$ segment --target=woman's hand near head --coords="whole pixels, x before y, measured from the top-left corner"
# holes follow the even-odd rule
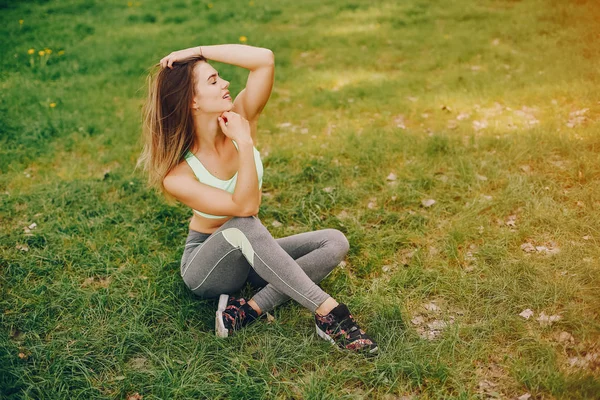
[[[201,51],[200,46],[197,47],[195,47],[181,50],[172,52],[168,55],[164,57],[160,60],[160,64],[163,69],[167,67],[172,69],[173,62],[181,61],[196,56],[202,55]]]
[[[246,143],[252,143],[251,130],[250,125],[248,120],[239,114],[231,111],[227,111],[222,113],[218,120],[220,126],[224,134],[239,144]]]

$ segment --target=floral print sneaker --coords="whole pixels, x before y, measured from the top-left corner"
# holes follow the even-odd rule
[[[355,321],[350,312],[345,304],[341,303],[328,314],[324,316],[315,313],[316,332],[322,338],[329,341],[334,345],[341,349],[345,349],[371,356],[378,354],[378,346],[373,339],[366,334]]]
[[[259,317],[256,311],[252,309],[244,298],[236,298],[227,294],[222,294],[219,299],[218,308],[216,312],[215,327],[215,332],[218,337],[224,338],[233,335],[236,331],[258,319]]]

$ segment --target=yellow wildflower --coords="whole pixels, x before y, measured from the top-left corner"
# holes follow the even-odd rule
[[[133,3],[131,2],[126,3],[128,4],[128,7],[132,7],[133,5]]]
[[[28,50],[28,54],[30,55],[34,54],[35,50],[32,48]]]
[[[45,54],[51,54],[52,52],[52,50],[50,49],[45,49],[43,50],[47,53]]]
[[[211,8],[213,8],[213,4],[211,3],[210,3],[206,6],[210,9]]]
[[[54,108],[56,105],[56,103],[50,103],[49,107],[50,106],[52,108]]]
[[[62,55],[66,52],[64,50],[60,50],[58,53],[58,55]]]
[[[21,26],[24,22],[24,20],[22,19],[21,20],[20,18],[19,23]]]
[[[250,1],[249,4],[249,6],[254,6],[254,1]]]
[[[241,42],[245,42],[243,43],[247,42],[247,37],[245,36],[240,36],[239,41]]]
[[[46,53],[42,50],[38,52],[39,56],[44,56],[45,54]]]

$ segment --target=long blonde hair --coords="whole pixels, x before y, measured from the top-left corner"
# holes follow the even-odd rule
[[[158,73],[151,70],[147,78],[148,88],[148,95],[142,110],[143,126],[143,149],[135,168],[142,166],[148,177],[149,186],[161,191],[170,200],[174,199],[164,190],[163,179],[176,165],[182,161],[185,153],[193,147],[195,141],[193,116],[191,107],[194,94],[194,88],[193,69],[197,62],[207,60],[202,56],[197,56],[182,61],[173,63],[173,68],[161,68],[159,64],[154,65],[153,69],[159,68]]]

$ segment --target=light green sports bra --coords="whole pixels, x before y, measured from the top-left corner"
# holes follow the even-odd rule
[[[237,180],[238,172],[235,173],[233,177],[228,180],[222,180],[211,174],[191,151],[188,151],[185,156],[186,161],[193,171],[199,181],[207,185],[221,189],[233,194]],[[259,152],[254,146],[254,158],[256,166],[259,183],[259,190],[262,186],[263,166]],[[226,218],[229,216],[217,216],[204,213],[194,209],[194,212],[204,217],[213,219]],[[234,146],[238,149],[237,142],[233,141]]]

